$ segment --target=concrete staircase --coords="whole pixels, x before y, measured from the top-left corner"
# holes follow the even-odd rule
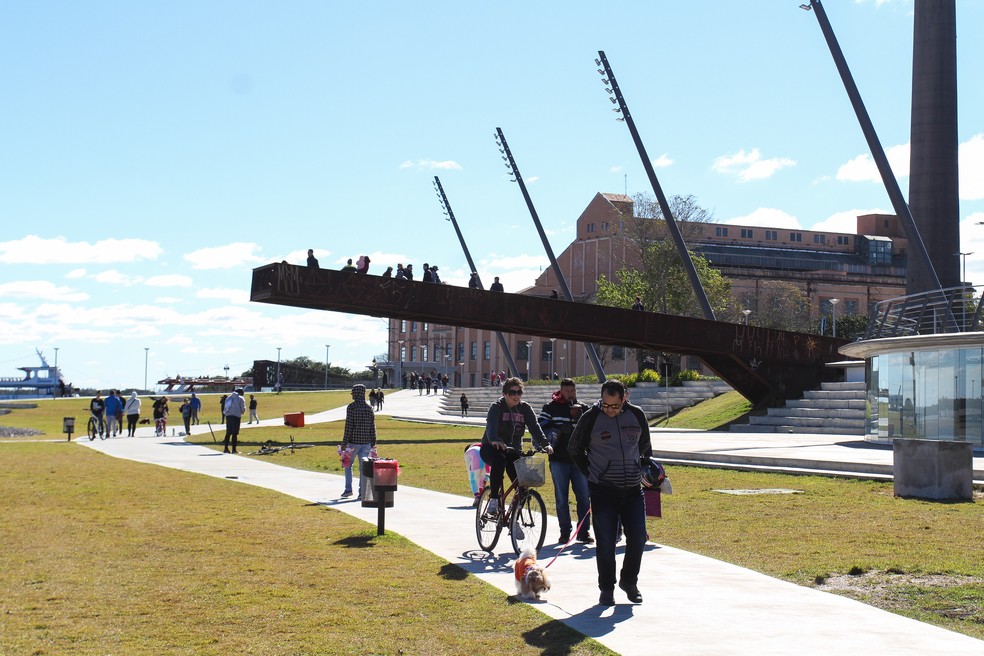
[[[683,386],[665,388],[655,383],[639,383],[628,390],[629,400],[643,409],[649,420],[663,415],[669,410],[670,414],[731,390],[729,385],[721,381],[684,381]],[[500,387],[451,389],[441,402],[440,414],[450,417],[460,417],[460,396],[463,391],[468,397],[471,417],[485,416],[490,405],[501,397]],[[530,404],[537,413],[549,401],[554,391],[559,390],[559,386],[534,385],[525,387],[523,400]],[[578,399],[590,405],[600,398],[600,384],[578,384]]]
[[[748,424],[731,426],[731,432],[760,433],[797,433],[863,435],[865,431],[866,413],[866,393],[865,382],[851,383],[822,383],[820,390],[807,391],[802,399],[787,401],[784,407],[768,408],[768,414],[763,416],[750,416]]]

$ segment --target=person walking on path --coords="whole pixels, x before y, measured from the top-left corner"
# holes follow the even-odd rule
[[[646,539],[645,504],[641,485],[643,459],[649,459],[652,454],[649,426],[642,409],[626,401],[624,383],[609,379],[602,385],[601,400],[585,412],[575,427],[569,443],[569,456],[588,479],[592,519],[594,524],[600,605],[614,606],[614,588],[616,584],[616,543],[618,526],[621,521],[626,540],[621,571],[617,583],[632,603],[642,603],[642,596],[638,588],[638,577]]]
[[[201,409],[201,399],[198,398],[196,393],[192,393],[190,402],[191,410],[192,415],[191,416],[192,422],[195,426],[200,424],[199,414]]]
[[[259,421],[257,413],[257,409],[258,403],[254,395],[251,394],[249,404],[249,417],[248,424],[251,424],[255,421],[259,425]]]
[[[137,392],[133,391],[130,396],[125,405],[124,410],[127,420],[127,437],[135,437],[135,432],[139,418],[141,405],[141,401],[138,396]]]
[[[489,482],[492,497],[488,509],[489,514],[495,514],[498,510],[498,500],[502,492],[504,474],[508,474],[511,481],[516,479],[515,461],[521,456],[523,437],[527,429],[531,432],[533,445],[552,454],[552,450],[536,418],[536,414],[528,403],[522,401],[523,383],[518,377],[511,377],[504,382],[502,389],[503,396],[497,401],[491,404],[487,414],[486,427],[480,451],[481,459],[490,466]],[[507,451],[511,447],[514,451]]]
[[[107,437],[113,437],[122,432],[122,427],[119,423],[119,415],[122,410],[122,402],[116,394],[116,390],[111,390],[105,400],[106,430]]]
[[[231,441],[231,453],[237,453],[237,447],[238,437],[241,426],[241,417],[246,411],[246,404],[243,396],[244,390],[241,388],[237,388],[234,393],[227,398],[223,411],[226,422],[226,434],[224,440],[224,453],[230,453],[230,439]]]
[[[462,393],[459,400],[461,408],[461,417],[464,418],[468,416],[469,402],[467,395],[464,393]]]
[[[190,435],[190,429],[192,414],[191,406],[189,399],[183,399],[183,402],[179,409],[182,417],[185,429],[185,435]]]
[[[382,412],[384,400],[385,395],[383,389],[377,389],[377,395],[376,399],[377,403],[377,410]]]
[[[362,458],[368,458],[375,447],[376,443],[375,414],[366,402],[366,387],[361,384],[357,384],[352,387],[351,393],[353,400],[346,408],[346,417],[343,432],[343,449],[353,448],[352,461],[345,469],[345,488],[341,496],[345,498],[352,496],[353,492],[353,463],[359,462],[359,498],[362,499]]]
[[[220,409],[221,419],[222,423],[225,423],[225,406],[228,399],[228,395],[222,395],[220,399]]]
[[[548,457],[555,495],[555,504],[560,532],[559,540],[562,545],[569,542],[572,530],[572,522],[569,503],[569,493],[573,488],[579,529],[576,536],[579,541],[586,544],[595,542],[590,536],[588,519],[590,506],[588,480],[571,459],[569,451],[570,438],[579,419],[588,409],[587,405],[577,401],[575,381],[565,377],[560,384],[560,389],[553,393],[551,401],[543,406],[539,416],[539,423],[554,449],[554,453]]]

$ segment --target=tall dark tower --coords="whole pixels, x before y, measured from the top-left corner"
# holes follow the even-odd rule
[[[955,13],[955,0],[915,0],[910,150],[909,207],[943,288],[960,285],[959,239],[957,91]],[[907,266],[907,293],[916,293],[936,288],[924,264],[910,253]]]

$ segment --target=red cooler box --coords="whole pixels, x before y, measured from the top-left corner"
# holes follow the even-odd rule
[[[304,427],[305,424],[304,419],[304,412],[298,412],[294,413],[284,413],[284,425],[292,427]]]

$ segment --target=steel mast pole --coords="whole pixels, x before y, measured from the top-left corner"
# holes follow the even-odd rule
[[[931,258],[885,154],[844,56],[821,3],[817,0],[811,0],[809,7],[803,6],[806,10],[813,10],[852,105],[874,161],[894,209],[901,220],[911,247],[915,248],[932,285],[938,290],[942,288]],[[949,311],[951,320],[956,321]]]
[[[614,111],[621,114],[620,120],[625,120],[659,204],[662,214],[702,311],[703,318],[715,321],[715,316],[679,227],[674,218],[664,193],[657,178],[651,162],[608,61],[603,51],[598,51],[599,59],[595,60],[597,65],[604,66],[598,71],[603,77],[603,81],[613,100],[618,106]]]
[[[542,243],[566,300],[573,301],[573,297],[565,278],[557,262],[551,246],[542,226],[530,196],[511,152],[509,148],[501,128],[496,128],[496,140],[508,168],[518,184],[525,200]],[[594,344],[585,342],[588,355],[599,381],[603,383],[607,378],[603,367]]]
[[[445,214],[453,226],[471,271],[478,273],[477,268],[464,239],[438,176],[434,176],[434,185]],[[520,372],[513,358],[506,339],[501,331],[495,331],[496,337],[507,364],[513,376],[520,377]],[[485,290],[478,276],[479,289]]]

